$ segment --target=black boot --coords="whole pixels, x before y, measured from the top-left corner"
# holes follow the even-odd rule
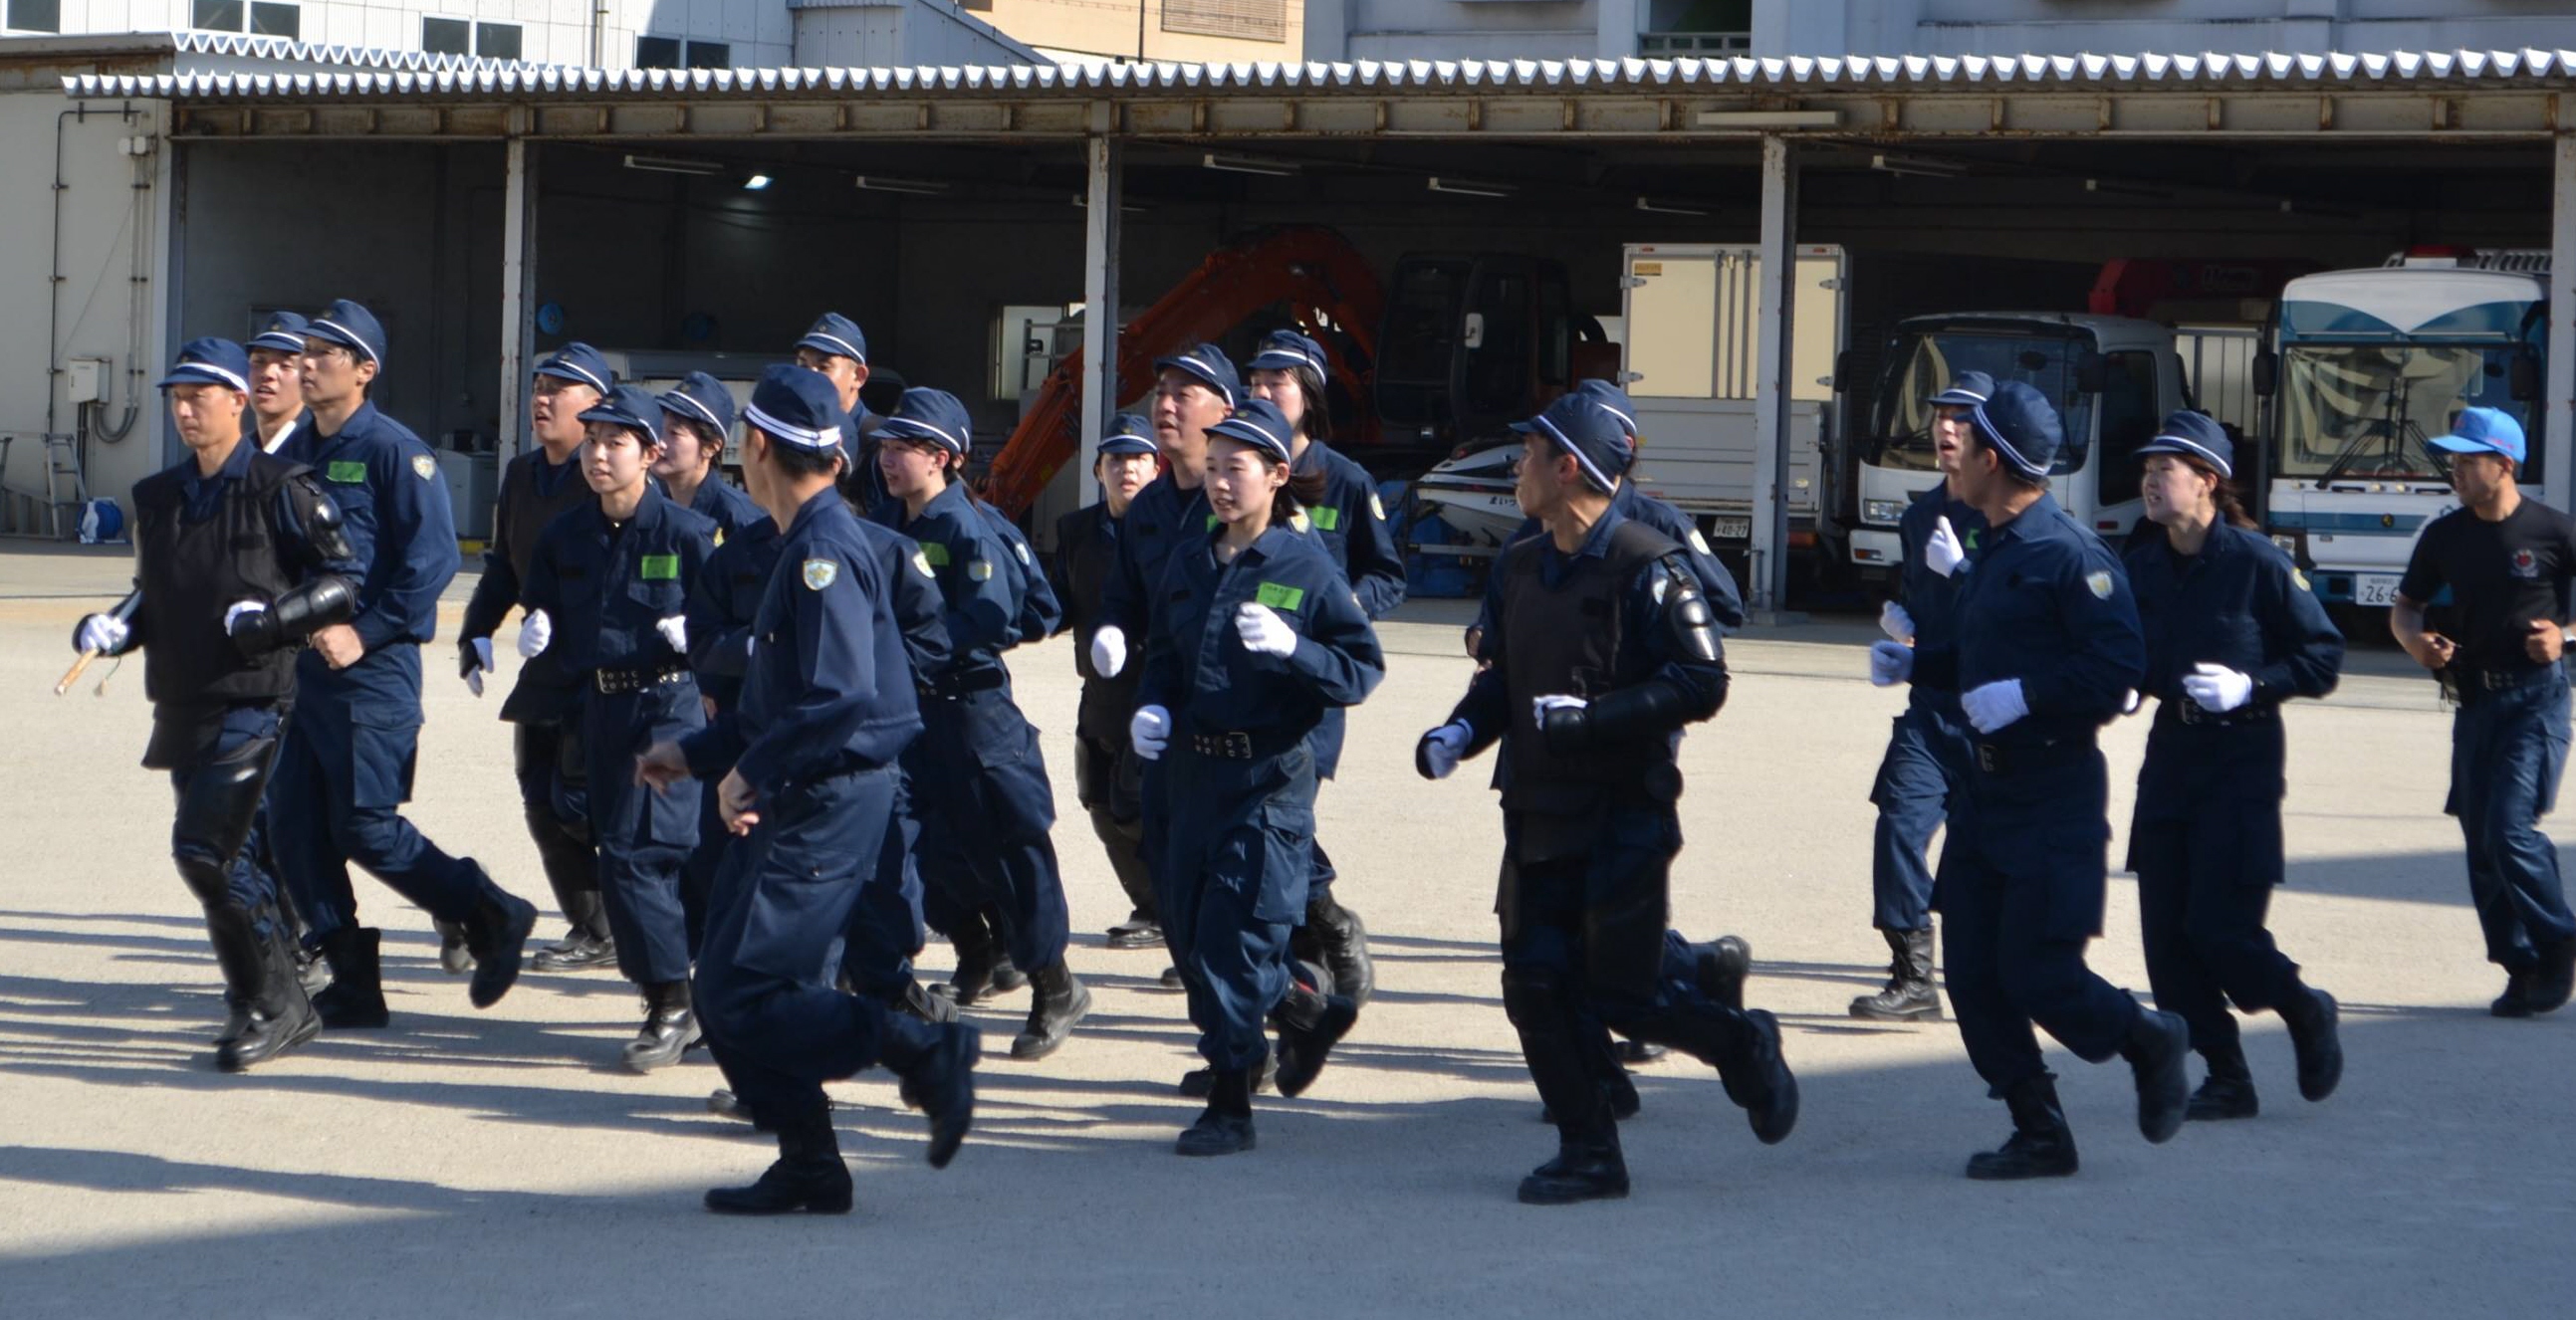
[[[1214,1092],[1215,1074],[1211,1068],[1203,1067],[1186,1072],[1177,1086],[1177,1093],[1184,1098],[1206,1099]],[[1252,1088],[1255,1093],[1273,1089],[1278,1056],[1273,1052],[1265,1055],[1253,1071]]]
[[[2535,972],[2508,969],[2508,983],[2503,993],[2492,1002],[2490,1008],[2491,1015],[2500,1018],[2527,1018],[2534,1014],[2531,996]]]
[[[853,1206],[852,1179],[840,1155],[827,1106],[818,1101],[813,1108],[783,1121],[778,1128],[779,1157],[752,1186],[711,1189],[703,1197],[706,1208],[719,1214],[776,1215],[802,1211],[827,1214],[846,1214]]]
[[[1014,1040],[1010,1051],[1014,1059],[1034,1060],[1045,1057],[1063,1045],[1074,1025],[1086,1015],[1093,1000],[1087,987],[1070,972],[1069,964],[1060,956],[1057,961],[1038,971],[1031,980],[1035,988],[1031,1009],[1022,1032]]]
[[[700,1027],[693,1014],[689,985],[685,980],[643,986],[647,1013],[638,1035],[624,1047],[620,1061],[630,1070],[642,1074],[678,1061],[688,1047],[700,1038]]]
[[[1308,906],[1305,928],[1324,967],[1331,975],[1333,992],[1349,999],[1357,1007],[1364,1007],[1373,993],[1374,966],[1367,947],[1367,932],[1359,914],[1335,902],[1328,892],[1317,892]]]
[[[2014,1122],[2014,1133],[1998,1150],[1973,1154],[1967,1162],[1966,1177],[1978,1180],[2012,1180],[2073,1175],[2079,1168],[2077,1150],[2049,1074],[2043,1073],[2005,1089],[2004,1096]]]
[[[956,1001],[932,992],[907,974],[901,987],[896,989],[889,1006],[933,1025],[957,1022],[961,1016]]]
[[[465,974],[471,971],[475,960],[466,945],[464,927],[460,924],[434,920],[434,927],[440,938],[439,962],[442,971],[451,976]]]
[[[1695,979],[1702,993],[1715,1002],[1741,1012],[1744,1004],[1744,989],[1750,973],[1751,955],[1749,943],[1739,936],[1727,935],[1693,947]]]
[[[1933,931],[1928,928],[1914,931],[1881,931],[1892,953],[1890,977],[1882,990],[1872,995],[1857,997],[1848,1006],[1853,1018],[1884,1021],[1939,1020],[1943,1014],[1933,980]]]
[[[957,965],[949,981],[932,989],[962,1007],[971,1006],[994,995],[1018,987],[1002,985],[1004,969],[1010,964],[998,937],[981,914],[977,912],[960,921],[950,937],[957,954]]]
[[[470,859],[459,859],[477,880],[480,897],[464,923],[468,944],[476,963],[469,986],[469,999],[477,1009],[488,1008],[499,1001],[515,983],[520,972],[524,947],[534,928],[538,912],[532,904],[499,890],[480,866]]]
[[[907,1105],[923,1112],[932,1129],[926,1160],[935,1170],[947,1168],[971,1128],[974,1106],[973,1069],[980,1055],[981,1031],[959,1022],[934,1027],[935,1040],[910,1057],[886,1060],[900,1079],[900,1094]]]
[[[1164,947],[1166,940],[1158,921],[1150,914],[1140,909],[1133,912],[1128,919],[1110,928],[1107,934],[1106,947],[1116,950],[1138,950]]]
[[[341,927],[323,939],[321,952],[332,973],[330,985],[311,997],[311,1004],[324,1026],[337,1030],[386,1027],[390,1015],[382,993],[380,959],[381,933],[374,927]]]
[[[1621,1068],[1615,1075],[1604,1077],[1599,1083],[1604,1101],[1612,1118],[1623,1122],[1635,1117],[1641,1112],[1642,1101],[1630,1074]],[[1552,1110],[1543,1105],[1539,1121],[1552,1126],[1556,1125],[1557,1120]]]
[[[2530,1013],[2537,1014],[2552,1012],[2566,1005],[2576,990],[2576,939],[2541,944],[2537,949],[2538,963],[2530,976],[2525,997]]]
[[[2187,1058],[2189,1053],[2189,1028],[2178,1015],[2141,1008],[2118,1052],[2132,1066],[2138,1098],[2138,1124],[2142,1135],[2153,1144],[2170,1140],[2182,1127],[2188,1102]]]
[[[1776,1017],[1764,1009],[1743,1012],[1744,1030],[1736,1049],[1719,1066],[1722,1083],[1729,1097],[1745,1109],[1752,1130],[1763,1144],[1776,1144],[1791,1134],[1799,1113],[1799,1092],[1796,1080],[1785,1061]]]
[[[1301,984],[1294,984],[1273,1015],[1279,1033],[1276,1083],[1283,1096],[1301,1096],[1321,1073],[1331,1048],[1351,1031],[1359,1012],[1353,1000],[1340,994],[1321,995]]]
[[[1179,1135],[1175,1148],[1177,1154],[1194,1157],[1229,1155],[1255,1149],[1256,1141],[1251,1112],[1251,1069],[1235,1069],[1216,1072],[1208,1105],[1192,1126]]]
[[[530,962],[534,970],[546,972],[569,972],[614,965],[615,944],[606,919],[603,897],[595,890],[564,890],[558,885],[558,899],[570,927],[561,939],[537,951]]]
[[[2240,1044],[2231,1041],[2200,1050],[2208,1064],[2204,1082],[2189,1098],[2186,1108],[2186,1121],[2215,1121],[2253,1118],[2259,1114],[2259,1100]]]
[[[2303,999],[2280,1009],[2296,1054],[2298,1085],[2303,1099],[2320,1102],[2335,1091],[2342,1075],[2344,1058],[2339,1036],[2339,1004],[2330,994],[2305,986]]]
[[[244,935],[251,941],[259,968],[259,987],[246,1001],[249,1007],[243,1031],[217,1048],[216,1063],[222,1071],[237,1073],[297,1048],[317,1036],[324,1025],[298,980],[293,963],[272,941],[261,941],[245,930]]]
[[[1596,1132],[1580,1135],[1561,1133],[1559,1154],[1526,1176],[1519,1185],[1518,1200],[1527,1205],[1556,1205],[1626,1197],[1631,1189],[1615,1125],[1605,1125]]]

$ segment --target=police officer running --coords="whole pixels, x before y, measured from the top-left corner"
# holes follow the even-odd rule
[[[1295,495],[1309,522],[1372,621],[1403,603],[1407,588],[1406,575],[1374,483],[1365,469],[1330,446],[1331,419],[1326,390],[1326,358],[1321,344],[1292,329],[1268,334],[1249,364],[1248,396],[1272,403],[1293,429]],[[1373,990],[1374,970],[1361,917],[1333,897],[1337,871],[1317,836],[1307,912],[1296,938],[1300,957],[1321,961],[1330,971],[1335,991],[1364,1006]],[[1345,738],[1346,714],[1341,706],[1328,706],[1316,733],[1316,771],[1319,781],[1333,778]]]
[[[1068,911],[1051,837],[1053,799],[1037,737],[1011,696],[1008,671],[998,654],[1020,636],[1020,606],[1008,565],[1017,554],[993,529],[956,478],[971,447],[971,422],[961,402],[941,390],[913,388],[878,430],[878,455],[890,498],[871,517],[916,541],[941,590],[950,651],[946,668],[924,675],[923,733],[907,763],[921,817],[921,863],[936,910],[932,920],[959,942],[959,1003],[970,1002],[982,940],[995,937],[1032,984],[1032,1003],[1025,1028],[1012,1044],[1012,1057],[1035,1060],[1055,1051],[1090,1008],[1091,994],[1067,965]]]
[[[2058,414],[2039,391],[2018,381],[2000,383],[1985,403],[1970,407],[1971,444],[1958,463],[1956,491],[1987,518],[1982,547],[1962,567],[1955,640],[1948,647],[1874,643],[1870,678],[1882,687],[1907,679],[1960,693],[1961,708],[1976,735],[1972,775],[1954,803],[1932,897],[1942,920],[1950,998],[1971,1063],[2012,1113],[2016,1131],[1999,1150],[1971,1156],[1966,1176],[1989,1180],[2071,1175],[2078,1167],[2076,1147],[2032,1029],[2034,1022],[2088,1063],[2123,1056],[2135,1072],[2140,1132],[2151,1142],[2169,1141],[2185,1120],[2189,1031],[2180,1016],[2143,1007],[2084,966],[2083,946],[2100,932],[2106,889],[2107,767],[2095,743],[2099,728],[2124,710],[2144,670],[2144,646],[2126,578],[2108,548],[2061,509],[2046,491],[2050,466],[2063,441]]]
[[[1870,798],[1877,811],[1872,858],[1873,922],[1892,954],[1889,979],[1878,993],[1853,998],[1848,1011],[1855,1018],[1885,1021],[1938,1019],[1942,1010],[1933,981],[1934,945],[1930,904],[1933,879],[1926,852],[1970,770],[1972,739],[1956,694],[1918,679],[1911,688],[1906,709],[1896,717]],[[1932,436],[1941,481],[1914,497],[1900,517],[1901,599],[1885,603],[1880,627],[1896,644],[1937,648],[1955,643],[1959,566],[1984,529],[1984,517],[1956,494],[1956,471],[1967,442],[1970,410],[1987,402],[1995,384],[1985,372],[1967,371],[1933,396]]]
[[[2553,806],[2569,743],[2569,682],[2563,666],[2571,580],[2576,580],[2576,520],[2519,492],[2517,474],[2527,455],[2521,424],[2499,409],[2464,408],[2450,433],[2430,442],[2450,454],[2452,485],[2463,506],[2426,525],[2399,586],[2388,626],[2402,647],[2457,695],[2447,811],[2458,819],[2465,841],[2470,890],[2490,961],[2505,967],[2508,985],[2490,1007],[2497,1017],[2525,1017],[2562,1008],[2576,984],[2576,921],[2565,898],[2556,846],[2538,826]],[[2452,591],[2455,637],[2427,628],[2425,609],[2446,586]]]
[[[1129,734],[1136,753],[1152,761],[1169,756],[1169,829],[1159,902],[1210,1069],[1209,1105],[1176,1144],[1181,1155],[1210,1156],[1249,1150],[1255,1143],[1250,1104],[1256,1073],[1272,1053],[1262,1023],[1275,1018],[1281,1031],[1275,1078],[1282,1094],[1297,1096],[1315,1081],[1330,1049],[1357,1021],[1355,997],[1318,992],[1315,974],[1291,974],[1290,930],[1311,911],[1306,889],[1315,868],[1314,801],[1322,749],[1315,737],[1327,709],[1361,702],[1384,675],[1383,653],[1343,570],[1310,535],[1291,486],[1292,425],[1272,402],[1255,398],[1211,429],[1205,491],[1216,522],[1199,545],[1174,555],[1164,578]]]
[[[1164,944],[1152,882],[1142,856],[1141,763],[1127,739],[1127,725],[1136,705],[1134,668],[1119,676],[1102,675],[1092,664],[1092,635],[1104,625],[1103,593],[1120,548],[1126,516],[1135,497],[1156,476],[1156,453],[1151,423],[1139,413],[1119,413],[1110,419],[1093,464],[1103,497],[1058,519],[1056,554],[1048,571],[1064,609],[1063,626],[1074,633],[1074,662],[1082,683],[1075,733],[1075,788],[1131,908],[1128,918],[1109,928],[1106,944],[1113,949],[1152,949]]]
[[[224,983],[229,1018],[216,1039],[218,1067],[237,1072],[302,1045],[323,1026],[301,986],[272,879],[259,864],[253,826],[296,686],[293,649],[318,628],[346,620],[356,605],[355,558],[340,528],[338,511],[304,468],[262,452],[242,427],[252,368],[240,344],[201,338],[186,345],[163,382],[175,430],[191,456],[135,486],[137,589],[116,611],[85,616],[74,634],[77,649],[108,654],[146,648],[146,690],[155,710],[144,766],[169,771],[178,801],[171,850],[181,876],[201,904]]]
[[[580,416],[588,429],[581,453],[584,480],[595,498],[558,516],[540,535],[520,601],[527,611],[517,646],[524,659],[556,654],[558,668],[581,685],[580,742],[586,753],[591,833],[597,849],[597,884],[614,934],[619,970],[644,993],[645,1020],[621,1058],[631,1071],[645,1072],[674,1063],[699,1034],[688,991],[689,951],[680,869],[698,840],[700,793],[695,781],[644,791],[629,770],[633,757],[651,745],[703,727],[706,714],[689,664],[685,614],[688,592],[714,549],[715,524],[662,495],[648,472],[662,450],[663,404],[645,388],[626,382]]]
[[[932,1025],[889,1011],[882,1000],[833,989],[839,946],[890,819],[896,758],[922,727],[882,567],[836,487],[845,417],[829,380],[800,368],[776,366],[764,373],[745,412],[744,469],[748,488],[782,533],[779,568],[762,593],[738,722],[713,724],[676,743],[657,743],[638,760],[638,776],[660,788],[730,763],[715,790],[736,843],[725,853],[696,975],[694,998],[720,1065],[754,1118],[777,1133],[780,1157],[754,1185],[709,1191],[706,1206],[722,1214],[847,1213],[853,1194],[821,1084],[882,1062],[902,1079],[904,1097],[930,1119],[932,1167],[946,1167],[971,1126],[978,1031],[963,1024]]]
[[[658,399],[664,413],[662,454],[652,471],[671,501],[715,523],[720,544],[766,516],[745,492],[725,480],[720,467],[734,423],[735,403],[727,386],[709,372],[693,371]]]
[[[321,627],[297,663],[298,704],[268,794],[275,855],[335,979],[314,1001],[327,1027],[381,1027],[389,1021],[381,987],[379,931],[359,926],[346,866],[355,861],[435,919],[462,925],[475,965],[468,996],[477,1008],[490,1007],[513,986],[535,917],[534,906],[501,890],[474,860],[449,856],[421,835],[396,809],[409,797],[421,712],[420,646],[435,634],[437,599],[460,564],[449,501],[434,457],[406,427],[376,411],[366,392],[385,362],[383,329],[365,307],[343,299],[309,320],[301,385],[310,411],[278,456],[314,469],[342,514],[346,535],[364,569],[353,620]]]
[[[833,384],[844,415],[843,430],[851,461],[843,475],[847,499],[863,518],[888,498],[879,468],[874,433],[880,419],[869,414],[861,402],[861,391],[870,375],[865,336],[855,322],[835,312],[824,313],[793,346],[795,364],[821,374]]]
[[[258,334],[246,343],[251,371],[251,415],[256,443],[263,452],[274,453],[287,439],[304,413],[300,367],[307,321],[302,315],[288,311],[274,312]]]
[[[579,737],[581,694],[577,675],[564,670],[560,655],[541,652],[523,664],[499,717],[513,725],[514,768],[525,823],[550,887],[570,927],[560,942],[538,949],[531,963],[538,971],[575,971],[610,965],[617,959],[613,934],[601,897],[587,802],[587,757]],[[501,476],[493,529],[480,579],[464,613],[459,639],[459,673],[478,697],[494,664],[492,636],[521,600],[540,535],[562,513],[596,502],[577,461],[587,428],[581,417],[614,387],[614,376],[598,350],[578,341],[564,345],[533,369],[529,429],[537,445],[513,458]],[[443,928],[442,962],[452,974],[471,966],[459,930]]]
[[[2207,414],[2183,410],[2167,417],[2155,438],[2135,451],[2145,462],[2141,494],[2151,529],[2141,529],[2124,553],[2148,655],[2141,692],[2159,701],[2139,778],[2128,865],[2136,873],[2148,971],[2157,1004],[2188,1022],[2192,1047],[2208,1061],[2207,1078],[2187,1104],[2190,1121],[2254,1117],[2259,1105],[2229,1003],[2248,1013],[2273,1008],[2282,1015],[2297,1055],[2299,1092],[2313,1102],[2332,1094],[2343,1070],[2336,1001],[2300,981],[2298,967],[2279,951],[2264,921],[2272,891],[2283,875],[2281,815],[2286,749],[2279,706],[2290,697],[2323,697],[2335,687],[2345,646],[2288,556],[2255,529],[2230,488],[2234,444]]]
[[[1636,453],[1621,423],[1594,400],[1572,393],[1526,423],[1515,497],[1549,534],[1511,547],[1494,570],[1505,582],[1482,648],[1488,659],[1446,724],[1423,735],[1415,759],[1425,778],[1445,778],[1461,760],[1499,742],[1505,849],[1499,892],[1505,1004],[1537,1088],[1561,1134],[1559,1154],[1520,1183],[1523,1203],[1552,1204],[1625,1196],[1629,1185],[1615,1117],[1589,1054],[1600,1023],[1710,1062],[1765,1144],[1785,1139],[1797,1120],[1798,1094],[1772,1014],[1679,995],[1663,975],[1670,864],[1681,843],[1677,804],[1682,784],[1675,757],[1681,727],[1711,717],[1724,701],[1727,677],[1712,616],[1677,542],[1616,512],[1612,495]]]

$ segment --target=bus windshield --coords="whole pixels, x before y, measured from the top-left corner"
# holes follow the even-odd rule
[[[1986,372],[1998,382],[2020,381],[2037,389],[2059,409],[2065,440],[2051,471],[2063,475],[2084,463],[2093,399],[2078,388],[2078,362],[2090,345],[2087,337],[1979,329],[1907,333],[1897,343],[1876,402],[1869,463],[1898,470],[1933,471],[1937,461],[1930,430],[1935,410],[1928,400],[1958,373],[1973,370]]]
[[[2529,430],[2529,405],[2510,399],[2510,365],[2517,348],[2386,343],[2290,347],[2284,358],[2275,476],[2326,482],[2342,478],[2447,482],[2447,463],[2428,439],[2446,433],[2463,407],[2484,406],[2505,410]]]

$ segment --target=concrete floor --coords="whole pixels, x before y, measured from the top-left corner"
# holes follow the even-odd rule
[[[122,554],[0,548],[0,835],[9,849],[0,956],[0,1316],[809,1315],[1561,1314],[2266,1316],[2562,1315],[2573,1284],[2575,1015],[2500,1023],[2483,1012],[2502,978],[2482,962],[2452,823],[2441,814],[2448,731],[2429,684],[2377,642],[2334,700],[2293,710],[2288,873],[2273,920],[2285,948],[2343,1000],[2350,1072],[2330,1103],[2299,1102],[2276,1018],[2249,1024],[2265,1115],[2148,1147],[2135,1135],[2128,1070],[2054,1056],[2085,1161],[2081,1177],[2037,1186],[1969,1184],[1959,1163],[2007,1132],[1946,1025],[1889,1029],[1850,1020],[1843,1006],[1882,978],[1883,948],[1868,926],[1869,783],[1899,695],[1863,682],[1865,621],[1833,620],[1733,640],[1733,701],[1687,744],[1686,850],[1675,871],[1675,921],[1696,937],[1742,932],[1758,956],[1750,999],[1781,1014],[1806,1105],[1792,1139],[1761,1148],[1705,1069],[1673,1059],[1642,1071],[1645,1112],[1623,1133],[1637,1189],[1627,1202],[1551,1211],[1514,1204],[1514,1182],[1553,1150],[1499,1003],[1490,906],[1499,826],[1479,765],[1437,786],[1413,777],[1409,749],[1466,682],[1453,603],[1425,602],[1383,629],[1393,672],[1355,720],[1346,774],[1322,799],[1322,829],[1375,936],[1382,987],[1355,1036],[1304,1100],[1261,1102],[1258,1152],[1217,1162],[1175,1159],[1168,1144],[1197,1110],[1169,1087],[1194,1061],[1178,995],[1156,987],[1162,954],[1106,952],[1097,934],[1125,910],[1069,794],[1070,652],[1060,640],[1016,655],[1022,704],[1047,731],[1082,973],[1099,997],[1078,1039],[1041,1065],[988,1061],[974,1139],[945,1174],[921,1164],[921,1125],[875,1076],[834,1087],[862,1202],[853,1217],[742,1223],[701,1213],[700,1189],[757,1173],[769,1146],[702,1107],[717,1074],[700,1060],[644,1078],[613,1065],[639,1008],[614,975],[533,976],[487,1013],[437,970],[427,919],[362,878],[361,904],[385,930],[393,1028],[332,1036],[248,1076],[219,1076],[207,1062],[221,1005],[199,918],[167,861],[168,790],[136,765],[148,723],[137,661],[98,698],[50,696],[76,615],[122,588]],[[453,678],[446,644],[434,649],[414,820],[525,895],[545,894],[518,818],[505,728]],[[2132,882],[2116,873],[2096,968],[2143,993]],[[2121,826],[2143,724],[2108,735]],[[979,1020],[1006,1039],[1026,1005],[1018,995]]]

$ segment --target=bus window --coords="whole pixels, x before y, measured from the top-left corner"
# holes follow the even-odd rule
[[[2157,412],[2156,361],[2152,352],[2116,352],[2106,356],[2106,382],[2101,398],[2101,462],[2098,473],[2097,507],[2105,508],[2139,499],[2144,462],[2134,452],[2155,435],[2161,419]]]

